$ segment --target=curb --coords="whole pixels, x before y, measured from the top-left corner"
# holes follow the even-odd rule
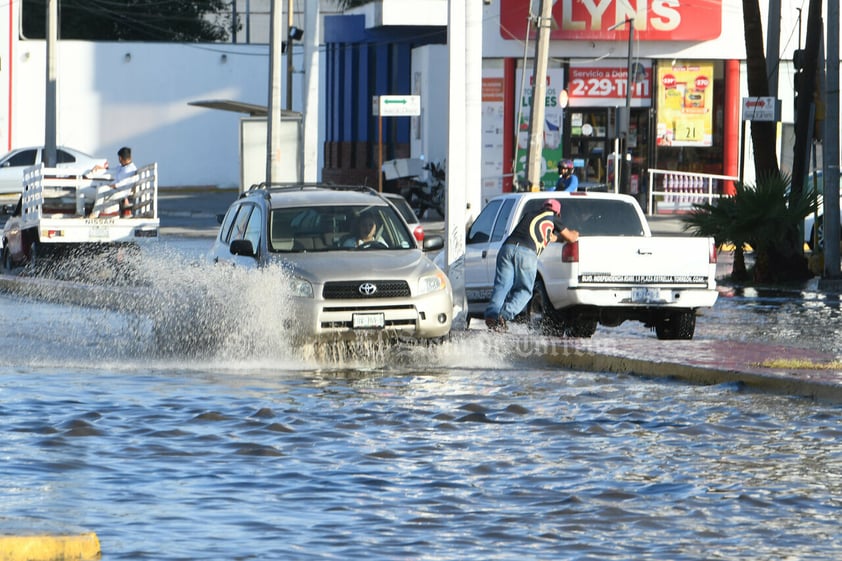
[[[644,377],[679,380],[694,384],[705,385],[738,384],[759,392],[781,395],[802,397],[822,402],[842,403],[842,387],[834,384],[808,377],[804,379],[775,373],[751,372],[744,370],[721,369],[713,367],[693,365],[677,362],[661,362],[617,356],[595,354],[583,351],[566,355],[545,354],[546,361],[556,367],[595,372],[627,373]]]
[[[0,561],[83,561],[101,559],[101,548],[100,543],[95,533],[91,532],[78,535],[43,535],[21,536],[0,536]]]

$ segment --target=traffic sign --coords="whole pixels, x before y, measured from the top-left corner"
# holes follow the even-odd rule
[[[385,95],[383,96],[374,96],[372,109],[374,116],[381,116],[385,117],[394,116],[416,116],[420,115],[420,96],[416,95]]]
[[[773,97],[745,97],[743,100],[743,121],[767,121],[776,122],[781,120],[781,101]]]

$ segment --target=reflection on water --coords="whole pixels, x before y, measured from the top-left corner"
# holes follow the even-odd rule
[[[139,315],[0,297],[0,314],[6,321],[0,335],[0,417],[3,421],[0,522],[5,526],[84,528],[98,533],[106,560],[169,559],[574,559],[578,560],[835,559],[842,466],[839,407],[795,399],[743,393],[737,385],[706,387],[610,375],[532,368],[509,338],[472,330],[436,347],[362,345],[352,353],[325,358],[284,344],[281,277],[224,272],[171,257],[168,265],[148,263],[159,296]],[[807,297],[795,302],[726,297],[699,322],[699,334],[707,338],[762,335],[789,325],[810,344],[839,344],[808,332],[798,314],[816,314],[833,322],[839,308]],[[181,332],[191,330],[190,319],[208,316],[240,332],[199,354]],[[170,353],[156,353],[155,315],[172,316]],[[233,285],[246,297],[224,301]],[[635,336],[655,336],[635,326]]]
[[[842,307],[839,294],[810,291],[793,291],[745,289],[721,295],[715,307],[711,310],[704,312],[705,333],[720,338],[750,341],[766,341],[774,343],[784,343],[803,348],[823,351],[842,356]]]

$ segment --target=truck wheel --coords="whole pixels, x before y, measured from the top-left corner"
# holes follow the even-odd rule
[[[689,310],[672,313],[667,313],[656,322],[655,327],[657,338],[663,340],[688,340],[692,339],[695,331],[696,316],[694,311]]]
[[[13,265],[11,254],[8,248],[4,248],[2,254],[2,269],[4,273],[8,274],[12,273]]]
[[[549,336],[561,336],[564,332],[564,324],[560,315],[553,307],[547,294],[543,281],[540,277],[536,279],[533,291],[533,295],[524,313],[529,326],[539,331],[541,334]]]
[[[34,269],[39,264],[38,251],[38,243],[33,241],[30,246],[29,254],[27,264],[27,268]]]
[[[589,315],[573,313],[569,318],[566,329],[566,333],[569,337],[578,338],[589,338],[595,333],[598,323],[598,319]]]

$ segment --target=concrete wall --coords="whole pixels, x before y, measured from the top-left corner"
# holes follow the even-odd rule
[[[448,111],[448,50],[446,45],[430,45],[413,49],[412,55],[412,72],[411,83],[412,93],[421,96],[421,116],[412,118],[411,131],[411,154],[413,158],[423,158],[429,162],[442,162],[447,158],[448,144],[448,131],[446,126]]]
[[[266,105],[268,97],[268,48],[264,46],[120,43],[93,43],[61,40],[58,47],[57,142],[108,158],[112,164],[116,163],[116,151],[123,145],[132,146],[137,164],[158,161],[161,185],[214,185],[233,188],[239,184],[238,137],[240,114],[190,106],[191,101],[226,99]],[[43,144],[45,103],[45,43],[41,41],[16,41],[11,64],[4,64],[0,76],[4,100],[0,114],[0,146],[4,148]]]

